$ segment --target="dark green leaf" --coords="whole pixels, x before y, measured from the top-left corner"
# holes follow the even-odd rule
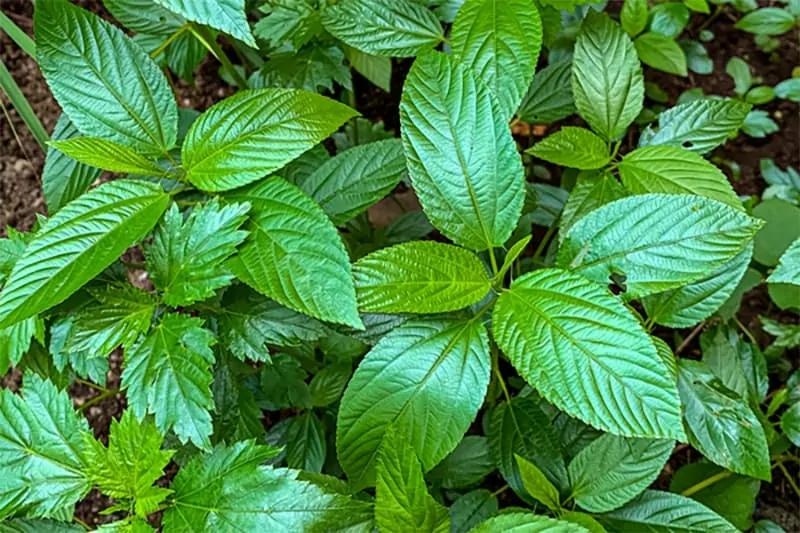
[[[792,29],[795,23],[795,18],[788,10],[775,7],[765,7],[748,13],[735,24],[735,28],[740,29],[758,35],[780,35]]]
[[[520,104],[517,114],[524,121],[537,124],[554,122],[572,115],[576,111],[572,90],[572,61],[564,60],[549,65],[534,75],[532,82]]]
[[[490,456],[490,452],[487,437],[468,435],[457,446],[444,460],[428,473],[427,478],[433,485],[448,489],[463,489],[477,485],[490,473],[494,470],[495,466]]]
[[[289,467],[303,470],[309,472],[321,472],[327,453],[326,437],[321,421],[311,412],[306,412],[292,419],[287,430],[286,460]]]

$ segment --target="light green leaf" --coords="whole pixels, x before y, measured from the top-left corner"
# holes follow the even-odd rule
[[[560,509],[560,497],[558,489],[551,483],[540,469],[534,464],[519,455],[515,454],[515,459],[519,468],[522,481],[524,487],[527,492],[538,501],[542,502],[546,507],[553,511]]]
[[[47,150],[44,167],[42,174],[42,187],[48,210],[51,215],[55,214],[59,209],[85,192],[89,187],[101,174],[101,170],[81,163],[65,155],[51,145]],[[60,141],[80,137],[81,134],[66,114],[62,113],[59,117],[51,137],[51,141]]]
[[[353,271],[360,310],[370,312],[384,312],[437,313],[461,309],[479,301],[490,291],[492,282],[483,263],[470,251],[451,245],[429,241],[414,241],[379,250],[359,260],[353,267]]]
[[[708,275],[692,283],[679,288],[648,296],[641,299],[650,320],[655,323],[674,328],[684,328],[693,326],[717,312],[733,293],[742,279],[752,257],[753,245],[751,241],[740,253]]]
[[[507,533],[590,533],[587,529],[580,525],[526,512],[507,512],[502,513],[483,522],[473,529],[469,533],[496,533],[500,532]]]
[[[259,6],[260,10],[268,15],[257,22],[252,31],[257,38],[270,42],[273,49],[279,49],[283,46],[288,46],[292,50],[296,50],[311,41],[322,32],[322,26],[320,10],[323,5],[315,0],[273,0],[268,3],[263,3]]]
[[[601,168],[608,164],[611,160],[608,146],[605,141],[587,129],[576,127],[563,127],[562,129],[537,143],[526,152],[546,161],[567,167],[588,170]]]
[[[718,200],[743,212],[742,204],[726,177],[718,168],[697,154],[685,149],[672,146],[647,146],[633,151],[625,156],[618,166],[623,184],[634,194],[658,193],[675,194],[692,194]]]
[[[48,144],[70,157],[87,165],[113,172],[135,174],[158,177],[166,177],[171,173],[154,162],[140,155],[135,151],[128,147],[109,140],[89,137],[78,137],[59,141],[52,141]]]
[[[800,78],[789,78],[778,83],[774,88],[774,93],[777,97],[790,100],[794,102],[800,102]]]
[[[689,9],[684,4],[677,2],[666,2],[654,5],[650,12],[650,31],[659,34],[673,40],[681,34],[689,21],[690,15]]]
[[[331,99],[309,92],[291,89],[258,89],[239,92],[211,107],[192,124],[182,148],[182,164],[186,171],[186,179],[201,190],[218,191],[236,188],[261,178],[283,167],[332,133],[344,122],[357,114],[354,110]]]
[[[174,452],[169,450],[161,450],[163,438],[151,421],[138,422],[130,409],[126,410],[119,422],[113,419],[111,423],[108,448],[88,434],[84,434],[89,475],[91,480],[104,494],[118,500],[117,505],[124,504],[138,516],[144,517],[157,510],[158,506],[172,491],[152,486],[162,475]]]
[[[34,520],[15,518],[0,522],[0,533],[40,533],[44,532],[51,533],[80,533],[85,532],[85,529],[79,526],[48,519]]]
[[[504,115],[498,108],[488,90],[474,78],[468,69],[442,53],[431,53],[417,58],[406,80],[400,107],[402,136],[410,175],[417,194],[432,224],[458,244],[477,250],[503,245],[515,227],[522,208],[524,184],[522,165]]]
[[[161,292],[164,303],[174,307],[183,306],[212,297],[216,290],[229,284],[234,277],[221,264],[235,252],[236,247],[245,239],[247,232],[236,229],[244,223],[249,207],[246,203],[221,206],[216,198],[207,204],[195,207],[185,222],[176,204],[172,205],[155,231],[152,242],[145,248],[146,266],[155,287]]]
[[[726,73],[732,77],[735,84],[735,91],[737,95],[743,96],[751,87],[753,82],[752,77],[748,63],[739,57],[731,57],[726,65]]]
[[[462,489],[472,487],[481,483],[485,477],[495,470],[495,466],[491,458],[487,437],[473,435],[469,435],[464,437],[455,449],[427,475],[427,479],[435,486],[447,489]]]
[[[684,410],[684,419],[689,442],[709,460],[735,472],[769,481],[771,477],[769,452],[764,431],[757,417],[743,399],[722,384],[704,363],[682,359],[679,363],[679,376],[678,385]]]
[[[753,88],[746,93],[745,100],[754,105],[760,105],[765,104],[771,101],[775,98],[775,90],[771,87],[762,85]]]
[[[557,263],[598,283],[608,284],[610,276],[623,276],[628,298],[637,298],[682,286],[701,279],[732,259],[742,251],[763,223],[731,207],[711,199],[687,195],[646,194],[622,199],[597,209],[579,221],[571,228],[560,249]]]
[[[637,53],[640,60],[647,65],[655,69],[684,77],[688,75],[686,56],[680,46],[671,38],[653,31],[644,34],[638,37],[634,42]]]
[[[800,446],[800,402],[798,402],[785,411],[781,417],[781,429],[786,436],[790,439],[795,446]]]
[[[313,412],[308,411],[290,420],[286,436],[286,459],[288,467],[300,469],[307,472],[321,472],[326,459],[327,447],[325,432],[321,422]]]
[[[298,186],[320,205],[335,225],[340,226],[365,211],[371,206],[382,199],[396,187],[406,170],[405,157],[400,139],[390,139],[355,147],[328,160],[306,179],[301,181]]]
[[[267,88],[271,87],[301,89],[314,92],[323,89],[333,92],[335,82],[347,89],[352,91],[352,80],[350,70],[344,63],[345,55],[339,46],[320,43],[315,41],[305,46],[298,52],[287,51],[271,55],[268,61],[248,79],[249,88]]]
[[[501,267],[494,276],[494,281],[504,279],[505,275],[509,271],[531,241],[533,235],[528,235],[515,242],[508,250],[505,256]]]
[[[517,396],[512,399],[510,403],[503,403],[495,407],[489,414],[487,434],[492,459],[505,480],[516,493],[523,497],[527,495],[521,471],[515,458],[518,455],[536,466],[559,491],[570,487],[560,443],[552,423],[533,398]]]
[[[684,5],[685,5],[691,10],[697,12],[706,14],[710,14],[710,8],[707,0],[683,0]]]
[[[758,35],[780,35],[792,29],[795,24],[795,18],[789,10],[776,7],[765,7],[748,13],[736,23],[734,27],[741,30]]]
[[[103,0],[103,4],[116,20],[134,32],[158,35],[164,34],[168,35],[179,29],[187,23],[185,18],[159,5],[152,0]]]
[[[372,531],[372,506],[367,502],[355,500],[346,495],[330,492],[309,482],[297,479],[299,471],[258,466],[279,454],[280,449],[256,445],[254,440],[238,442],[228,447],[216,447],[212,453],[197,455],[179,472],[172,484],[175,495],[175,505],[164,512],[164,532],[169,533],[194,533],[198,531],[268,531],[276,533],[294,533],[300,531],[342,533],[368,533]]]
[[[344,0],[325,9],[322,18],[325,29],[338,39],[352,47],[372,55],[395,57],[411,57],[440,44],[444,38],[441,26],[436,16],[428,9],[416,2],[409,0]]]
[[[500,109],[506,119],[510,119],[532,81],[542,43],[542,25],[535,3],[529,0],[467,0],[458,12],[451,31],[451,46],[457,59],[475,73],[477,79],[489,87],[496,98]]]
[[[157,3],[173,12],[183,16],[189,20],[204,24],[228,34],[244,42],[251,47],[256,48],[256,44],[249,27],[245,10],[245,0],[216,0],[212,2],[189,0],[153,0]]]
[[[430,470],[454,449],[474,419],[483,401],[490,376],[488,338],[482,323],[475,321],[428,320],[421,322],[408,322],[382,338],[361,362],[344,394],[339,411],[337,427],[337,448],[339,461],[356,488],[374,484],[376,459],[381,440],[388,426],[392,425],[409,440],[425,471]]]
[[[421,531],[433,533],[448,533],[450,529],[450,519],[447,508],[438,503],[428,492],[423,476],[422,467],[407,436],[394,430],[393,426],[388,427],[380,448],[377,465],[375,516],[376,524],[382,533],[404,533],[412,531]]]
[[[319,322],[266,298],[245,286],[240,285],[230,288],[225,292],[221,314],[218,318],[220,334],[226,347],[237,357],[241,359],[247,358],[264,361],[270,360],[266,344],[281,347],[297,347],[304,343],[319,340],[326,332],[325,326]]]
[[[545,124],[554,122],[572,115],[576,111],[572,90],[572,63],[568,60],[563,60],[549,65],[534,75],[532,82],[520,104],[517,114],[524,121],[537,124]]]
[[[613,175],[608,173],[602,173],[599,177],[588,173],[580,173],[578,178],[562,211],[560,221],[559,240],[562,240],[576,222],[591,212],[600,207],[614,201],[630,195]]]
[[[212,382],[211,366],[215,359],[210,347],[215,341],[211,332],[203,328],[203,319],[169,313],[164,315],[160,324],[138,345],[126,355],[122,383],[126,386],[129,406],[141,421],[147,414],[155,414],[155,423],[162,434],[172,428],[183,444],[190,440],[201,449],[211,450],[209,436],[212,431],[210,411],[214,406],[210,386]]]
[[[392,63],[391,58],[371,55],[354,48],[345,45],[345,54],[351,67],[375,85],[387,92],[391,92]]]
[[[272,178],[230,195],[229,200],[251,203],[250,222],[244,227],[251,233],[237,255],[226,264],[237,277],[261,293],[288,307],[322,320],[353,326],[359,329],[363,327],[356,308],[356,298],[348,256],[337,231],[320,207],[299,189],[280,178]]]
[[[637,496],[656,479],[672,453],[674,446],[674,441],[666,439],[651,440],[647,439],[628,439],[610,434],[606,434],[593,441],[587,446],[573,459],[568,468],[572,487],[572,495],[579,506],[591,512],[606,512],[620,507]]]
[[[642,109],[644,97],[644,85],[642,71],[633,44],[621,28],[606,15],[590,10],[582,25],[576,43],[573,61],[573,92],[578,112],[601,137],[608,141],[614,140],[623,134]]]
[[[701,154],[709,152],[723,143],[743,125],[746,116],[751,109],[751,105],[737,100],[729,99],[709,100],[704,99],[684,104],[678,105],[659,114],[659,125],[656,131],[649,128],[644,132],[640,140],[640,146],[657,145],[679,146]]]
[[[167,206],[169,198],[156,184],[123,180],[103,184],[64,207],[49,220],[27,247],[23,256],[16,264],[0,296],[0,327],[4,327],[32,316],[63,301],[113,262],[129,247],[137,242],[150,231]]]
[[[509,290],[500,296],[494,311],[493,328],[495,339],[521,375],[549,401],[565,412],[603,430],[624,436],[659,437],[683,440],[678,394],[666,368],[658,359],[653,344],[636,319],[622,303],[602,287],[569,272],[558,269],[541,269],[516,279]]]
[[[73,505],[90,491],[91,485],[86,473],[86,461],[81,433],[90,430],[85,420],[73,411],[72,403],[65,391],[58,391],[52,383],[29,372],[25,377],[22,398],[8,389],[0,389],[0,464],[3,474],[0,478],[0,519],[19,514],[32,518],[57,516],[65,507]]]
[[[5,375],[10,366],[17,366],[26,352],[31,348],[31,344],[35,337],[44,345],[45,329],[44,323],[38,316],[34,316],[0,330],[0,375]]]
[[[74,124],[83,134],[111,140],[147,154],[163,154],[175,145],[177,133],[177,105],[164,75],[146,53],[119,29],[98,17],[63,0],[38,2],[35,13],[35,29],[37,48],[37,61],[56,99]]]
[[[786,250],[781,256],[777,266],[767,279],[767,283],[786,283],[796,285],[800,285],[800,238],[797,238]]]
[[[738,531],[734,526],[705,506],[686,497],[666,492],[648,490],[635,500],[620,509],[599,517],[600,521],[612,531],[628,531],[632,532],[645,531],[656,533],[737,533]]]
[[[766,111],[762,110],[753,110],[749,112],[741,129],[747,135],[756,138],[764,138],[768,135],[778,132],[780,129],[779,125],[774,121]]]
[[[622,27],[630,37],[634,37],[643,31],[647,25],[648,17],[648,11],[647,0],[624,0],[620,15],[620,19]]]

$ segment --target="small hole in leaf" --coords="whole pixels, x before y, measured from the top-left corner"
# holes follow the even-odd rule
[[[682,144],[683,147],[686,148],[691,148],[693,145],[694,144],[690,141],[684,141]]]

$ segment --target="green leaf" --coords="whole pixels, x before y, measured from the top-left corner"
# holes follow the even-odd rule
[[[489,412],[487,435],[492,458],[506,482],[519,495],[525,497],[527,493],[521,471],[515,457],[519,456],[533,464],[545,475],[550,482],[560,490],[568,488],[569,483],[560,443],[552,423],[533,398],[517,396],[512,399],[510,403],[502,403]]]
[[[65,391],[58,391],[52,383],[30,373],[25,376],[23,391],[24,399],[8,389],[0,389],[0,467],[4,473],[0,480],[0,519],[19,514],[32,518],[55,516],[67,506],[72,506],[89,492],[91,485],[86,473],[86,461],[81,433],[90,430],[85,420],[73,411],[72,403]]]
[[[169,450],[161,450],[163,438],[151,421],[138,422],[130,409],[126,410],[119,422],[112,418],[107,448],[88,434],[84,434],[88,471],[91,481],[106,495],[118,500],[117,505],[125,505],[138,516],[144,517],[157,510],[158,506],[171,491],[153,485],[162,475],[174,452]]]
[[[386,92],[391,92],[392,63],[390,58],[371,55],[351,47],[345,45],[345,54],[351,67],[375,85]]]
[[[428,320],[419,322],[408,322],[383,337],[361,362],[342,398],[337,425],[337,448],[339,461],[356,488],[374,484],[376,459],[381,440],[387,428],[393,423],[399,433],[407,436],[425,471],[430,470],[454,449],[474,419],[483,401],[490,376],[488,338],[482,323],[475,321]]]
[[[43,322],[39,317],[34,316],[7,327],[0,330],[0,374],[5,375],[10,366],[17,366],[22,358],[28,351],[34,338],[44,345],[45,327]]]
[[[786,283],[796,285],[800,285],[800,238],[797,238],[786,250],[781,256],[777,266],[767,279],[767,283]]]
[[[126,249],[140,240],[150,231],[167,206],[169,198],[157,185],[143,182],[122,180],[103,184],[64,207],[48,221],[26,248],[24,255],[16,264],[0,296],[0,327],[5,327],[50,308],[63,301],[117,259]]]
[[[298,186],[320,205],[335,225],[340,226],[367,210],[371,206],[381,200],[397,186],[406,170],[406,166],[402,143],[399,139],[390,139],[355,147],[328,160],[306,179],[301,181]]]
[[[477,250],[500,246],[506,241],[515,227],[522,208],[524,184],[522,165],[507,123],[507,118],[498,108],[488,90],[474,78],[468,69],[442,53],[430,53],[417,58],[405,82],[400,108],[402,136],[410,175],[415,189],[431,223],[456,243]]]
[[[307,376],[300,363],[295,357],[285,353],[277,353],[272,355],[271,365],[266,365],[261,368],[260,382],[261,386],[259,404],[262,408],[274,411],[291,408],[312,408],[312,400],[308,386],[305,381]]]
[[[359,329],[363,327],[356,308],[356,298],[348,256],[337,231],[320,207],[299,189],[280,178],[272,178],[228,196],[231,201],[248,201],[251,205],[250,220],[245,227],[251,234],[240,248],[238,255],[227,263],[228,268],[240,279],[261,293],[288,307],[322,320],[353,326]]]
[[[689,70],[697,74],[708,75],[712,73],[714,69],[714,63],[705,46],[701,43],[697,41],[684,39],[678,42],[686,57],[687,66]]]
[[[103,4],[118,22],[134,32],[158,35],[168,35],[178,30],[188,22],[185,18],[157,4],[151,0],[103,0]]]
[[[562,410],[600,429],[624,436],[659,437],[683,440],[685,436],[681,427],[678,394],[666,368],[658,361],[655,348],[637,320],[621,302],[603,288],[577,275],[558,269],[541,269],[516,279],[509,290],[501,295],[496,305],[493,318],[493,332],[496,340],[520,374],[548,400]]]
[[[256,23],[253,29],[254,35],[258,38],[270,42],[273,48],[278,49],[287,42],[293,51],[300,48],[322,32],[322,24],[320,16],[320,3],[314,0],[273,0],[263,4],[258,8],[268,15]]]
[[[516,261],[524,251],[529,244],[532,238],[532,235],[528,235],[515,242],[508,250],[505,256],[501,267],[494,276],[494,280],[502,280],[506,274],[512,267]]]
[[[634,42],[637,54],[640,60],[647,65],[655,69],[684,77],[688,75],[687,66],[687,59],[681,47],[671,38],[652,31],[639,36]]]
[[[244,42],[251,47],[256,48],[256,43],[250,31],[245,10],[245,0],[216,0],[212,2],[198,2],[191,0],[153,0],[157,3],[173,12],[182,16],[191,21],[195,21],[221,31]]]
[[[181,469],[172,484],[175,495],[175,505],[164,512],[164,531],[171,533],[192,533],[198,531],[268,531],[278,533],[291,533],[302,531],[365,533],[372,531],[372,508],[369,503],[352,499],[348,496],[327,491],[309,482],[298,480],[298,471],[259,466],[265,461],[276,456],[280,449],[256,445],[254,440],[237,443],[228,447],[216,447],[212,453],[197,456]]]
[[[321,422],[313,412],[306,412],[292,419],[289,424],[286,436],[286,459],[288,467],[300,469],[307,472],[321,472],[326,459],[327,449],[325,432]]]
[[[766,7],[751,12],[747,14],[736,23],[734,27],[757,35],[779,35],[789,31],[795,26],[795,18],[788,10],[775,7]]]
[[[309,92],[291,89],[257,89],[240,92],[216,104],[205,112],[192,124],[182,148],[182,164],[186,171],[186,179],[201,190],[218,191],[236,188],[261,178],[281,168],[327,137],[343,123],[357,114],[354,110],[331,99]]]
[[[551,483],[540,469],[534,464],[519,455],[515,454],[515,459],[519,468],[522,481],[524,487],[527,492],[538,501],[542,502],[546,507],[553,511],[560,509],[560,497],[558,489]]]
[[[86,290],[92,297],[92,301],[78,312],[75,318],[72,331],[66,343],[65,349],[69,352],[88,352],[91,357],[105,357],[118,346],[122,345],[126,351],[131,349],[135,341],[149,329],[152,317],[157,308],[157,301],[152,294],[128,285],[116,286],[109,285],[103,288],[90,288]]]
[[[773,88],[768,86],[757,86],[752,89],[746,94],[745,99],[748,103],[755,105],[760,105],[765,104],[771,101],[775,98],[775,93]]]
[[[309,385],[309,390],[312,400],[312,405],[316,407],[325,407],[338,401],[342,394],[352,374],[352,368],[349,362],[335,363],[325,367],[314,375]]]
[[[646,194],[625,198],[599,208],[576,223],[569,231],[559,251],[558,264],[601,284],[608,284],[610,276],[625,276],[624,285],[630,298],[637,298],[682,286],[701,279],[732,259],[741,252],[759,229],[762,223],[731,207],[711,199],[687,195]]]
[[[707,197],[729,205],[741,211],[744,210],[741,202],[725,176],[718,168],[695,153],[685,149],[672,146],[647,146],[635,150],[626,155],[618,166],[623,185],[634,194],[658,193],[675,194],[691,194]]]
[[[643,298],[642,302],[649,318],[652,322],[669,327],[678,328],[690,327],[704,320],[720,309],[734,292],[745,274],[752,257],[753,243],[749,243],[740,253],[708,275],[691,284]]]
[[[314,92],[323,89],[334,91],[334,81],[352,91],[352,82],[350,70],[344,63],[345,55],[339,46],[312,42],[296,53],[288,51],[271,55],[268,61],[248,79],[249,88],[267,88],[271,87],[301,89]]]
[[[495,533],[499,532],[510,533],[590,533],[587,529],[580,525],[526,512],[505,512],[486,520],[473,529],[469,533]]]
[[[666,492],[648,490],[635,500],[620,509],[599,517],[600,521],[612,531],[646,531],[654,533],[737,533],[737,529],[727,521],[703,505],[683,496]]]
[[[249,358],[254,360],[269,361],[269,354],[265,344],[281,347],[296,347],[308,342],[316,341],[326,334],[326,329],[321,323],[264,297],[245,286],[240,285],[229,289],[225,292],[221,314],[218,318],[220,334],[226,347],[239,359]]]
[[[773,120],[767,112],[763,110],[753,110],[749,112],[741,129],[747,135],[756,138],[764,138],[768,135],[778,132],[780,128],[777,123]]]
[[[203,328],[203,319],[169,313],[164,315],[160,324],[138,345],[126,355],[122,383],[126,386],[129,406],[141,421],[148,413],[155,415],[156,426],[163,433],[172,428],[183,444],[190,440],[201,449],[211,450],[209,436],[212,431],[210,411],[214,405],[210,387],[212,382],[211,367],[215,359],[210,347],[215,341],[211,332]]]
[[[81,163],[65,155],[51,145],[47,149],[44,167],[42,174],[42,187],[48,211],[52,216],[65,205],[85,192],[89,187],[101,174],[101,170]],[[59,117],[51,137],[51,141],[60,141],[80,137],[81,134],[66,114],[62,113]]]
[[[731,57],[726,65],[726,73],[732,77],[734,81],[736,94],[742,96],[749,90],[753,82],[752,77],[748,63],[739,57]]]
[[[406,434],[397,432],[393,426],[389,426],[380,447],[377,465],[375,515],[376,524],[382,533],[403,533],[411,531],[422,531],[434,533],[448,533],[450,529],[450,519],[447,508],[438,503],[428,492],[423,475],[422,466]]]
[[[611,157],[608,146],[605,141],[587,129],[576,127],[565,127],[529,148],[526,152],[539,158],[558,165],[585,170],[598,169],[603,167],[611,161]]]
[[[774,88],[774,94],[779,98],[788,99],[794,102],[800,102],[800,78],[789,78],[778,83]]]
[[[728,99],[710,100],[705,99],[678,105],[659,114],[659,128],[655,131],[649,128],[644,132],[640,140],[640,146],[657,145],[679,146],[701,154],[709,152],[725,142],[727,138],[739,130],[752,106],[738,100]]]
[[[648,11],[647,0],[625,0],[622,7],[620,15],[620,19],[622,27],[629,36],[634,37],[643,31],[647,25],[648,17]]]
[[[414,241],[379,250],[361,259],[354,265],[353,270],[359,306],[362,311],[381,312],[439,313],[460,309],[480,301],[491,289],[492,282],[482,262],[472,252],[452,245],[430,241]]]
[[[146,53],[119,29],[98,17],[63,0],[54,0],[36,4],[35,29],[37,48],[37,61],[56,99],[74,124],[83,134],[114,141],[147,154],[163,154],[175,145],[177,133],[177,105],[165,77]]]
[[[0,522],[0,533],[39,533],[43,532],[52,533],[81,533],[87,531],[79,526],[53,520],[42,519],[40,520],[33,520],[14,518]]]
[[[703,356],[702,360],[721,381],[727,387],[743,398],[749,401],[751,405],[758,405],[763,402],[768,386],[766,361],[758,346],[743,342],[737,331],[722,325],[717,325],[703,332],[700,338],[700,343]]]
[[[568,60],[564,60],[550,64],[536,74],[520,104],[517,114],[524,121],[537,124],[550,123],[560,120],[574,114],[576,110],[572,90],[572,62]]]
[[[617,509],[637,496],[656,479],[672,453],[674,446],[674,441],[666,439],[653,440],[643,439],[628,439],[610,434],[606,434],[593,441],[580,452],[570,463],[568,468],[575,502],[582,508],[592,512],[605,512]]]
[[[457,498],[450,507],[451,527],[451,533],[468,533],[472,528],[498,512],[498,502],[496,496],[486,489],[478,489],[462,495]]]
[[[650,31],[659,34],[673,40],[681,34],[689,21],[690,15],[689,9],[684,4],[676,2],[667,2],[654,5],[650,13]]]
[[[393,57],[411,57],[440,44],[444,38],[441,25],[435,15],[419,3],[408,0],[344,0],[325,9],[322,18],[325,29],[338,39],[350,46],[368,54]]]
[[[245,238],[247,233],[238,229],[246,220],[249,207],[246,203],[221,206],[217,198],[206,204],[195,208],[185,221],[176,204],[172,205],[154,232],[153,241],[145,248],[146,266],[155,287],[162,292],[162,300],[172,307],[183,306],[210,298],[216,290],[229,284],[234,277],[221,264],[235,252],[236,248]]]
[[[88,137],[79,137],[58,141],[51,141],[49,144],[69,157],[87,165],[113,172],[135,174],[158,177],[169,177],[171,173],[154,162],[140,155],[135,151],[127,146],[103,139]]]
[[[576,222],[594,210],[606,204],[630,195],[613,175],[608,173],[602,173],[599,177],[588,173],[578,175],[577,181],[570,194],[561,214],[559,235],[560,241],[565,236]]]
[[[490,456],[490,452],[487,438],[482,436],[470,435],[464,437],[455,449],[427,475],[427,479],[435,486],[447,489],[459,489],[468,488],[480,484],[483,479],[494,470],[495,466]]]
[[[754,260],[763,265],[770,266],[778,265],[782,256],[792,243],[800,237],[800,207],[794,205],[779,199],[775,198],[763,201],[754,207],[753,214],[766,222],[763,228],[755,237]]]
[[[573,92],[578,112],[601,137],[609,142],[622,135],[642,110],[644,96],[644,85],[642,71],[633,44],[621,28],[606,15],[590,10],[582,25],[576,41],[573,63]]]
[[[739,473],[769,481],[771,477],[769,452],[764,431],[758,419],[748,405],[736,394],[724,386],[714,375],[706,365],[696,361],[680,360],[678,385],[684,410],[684,419],[689,442],[709,460],[719,465]]]
[[[477,79],[489,87],[496,98],[501,112],[509,120],[532,82],[542,42],[542,25],[535,3],[528,0],[467,0],[458,12],[451,31],[451,47],[456,58],[475,73]]]
[[[795,446],[800,446],[800,402],[798,402],[785,411],[781,417],[781,429],[786,436],[790,439]]]
[[[686,5],[690,10],[701,13],[706,14],[710,14],[710,8],[708,4],[707,0],[683,0],[684,5]]]

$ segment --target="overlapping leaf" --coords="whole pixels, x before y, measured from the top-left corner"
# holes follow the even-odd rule
[[[554,122],[572,115],[576,110],[573,97],[571,81],[572,77],[572,61],[564,60],[553,63],[536,73],[532,82],[521,102],[517,113],[520,118],[528,122],[537,124]]]
[[[599,137],[587,129],[575,127],[565,127],[539,142],[526,152],[539,158],[556,164],[573,168],[588,170],[601,168],[611,161],[608,145]]]
[[[691,499],[672,493],[648,490],[635,500],[617,510],[600,517],[601,522],[613,531],[650,531],[660,533],[736,533],[738,529],[705,506]]]
[[[55,148],[50,146],[47,151],[44,168],[42,172],[42,187],[49,213],[52,215],[65,205],[85,192],[89,187],[101,174],[100,169],[94,168],[79,162],[67,156]],[[57,141],[79,137],[81,134],[66,114],[62,113],[59,117],[54,130],[50,140]]]
[[[245,0],[215,0],[211,2],[188,0],[153,0],[173,12],[181,15],[187,19],[207,25],[226,33],[253,47],[257,47],[255,41],[250,31],[245,10]]]

